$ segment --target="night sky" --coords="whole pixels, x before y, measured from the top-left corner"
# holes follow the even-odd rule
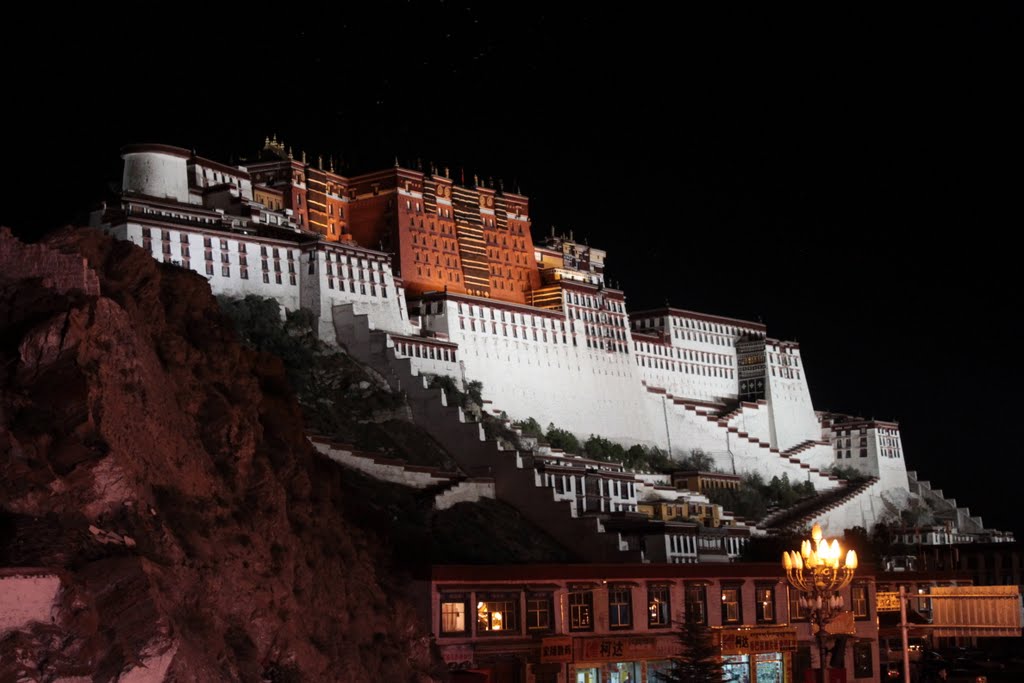
[[[1024,135],[1020,90],[1024,51],[1024,15],[1020,5],[968,11],[962,8],[801,9],[731,7],[714,15],[673,12],[633,3],[606,12],[588,7],[570,16],[523,3],[477,8],[464,2],[380,3],[371,6],[284,4],[267,14],[245,8],[229,18],[175,4],[156,17],[132,8],[106,18],[90,5],[87,14],[65,16],[59,26],[43,15],[8,21],[8,33],[35,39],[31,50],[4,41],[4,191],[0,220],[28,238],[77,219],[119,178],[122,143],[159,142],[183,146],[220,161],[251,156],[273,132],[298,151],[339,158],[348,173],[419,159],[519,186],[530,198],[536,240],[556,228],[608,250],[608,277],[625,288],[631,310],[663,305],[764,321],[771,336],[800,341],[815,407],[900,421],[908,464],[993,526],[1024,531],[1010,503],[1019,492],[1019,443],[1012,390],[1022,376],[1011,352],[1019,344],[1017,255],[1008,240],[1020,222]]]

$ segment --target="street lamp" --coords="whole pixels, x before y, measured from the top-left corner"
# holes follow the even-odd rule
[[[839,592],[851,582],[854,572],[858,565],[856,552],[851,549],[845,554],[845,560],[841,560],[842,552],[838,540],[823,539],[820,525],[814,524],[811,538],[802,541],[800,551],[785,551],[782,560],[788,582],[801,593],[799,601],[800,607],[808,610],[810,619],[817,627],[817,636],[821,669],[820,678],[821,683],[827,683],[825,664],[825,626],[843,609],[843,600]]]

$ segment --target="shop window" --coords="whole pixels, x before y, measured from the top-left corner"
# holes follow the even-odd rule
[[[730,586],[722,588],[721,600],[722,604],[722,624],[731,624],[742,623],[741,594],[741,590],[739,586]]]
[[[862,583],[854,583],[851,587],[851,608],[856,619],[869,619],[868,594],[868,589],[866,584]]]
[[[774,603],[775,595],[775,590],[774,586],[764,585],[762,586],[757,586],[755,590],[756,610],[756,619],[758,624],[775,623],[775,607]]]
[[[569,597],[570,627],[571,631],[593,631],[593,592],[589,590],[582,591],[570,592]]]
[[[703,624],[707,622],[706,586],[698,584],[694,584],[685,586],[685,608],[686,618],[688,622]]]
[[[552,630],[552,597],[550,593],[528,593],[526,605],[526,627],[529,632],[548,631]]]
[[[519,631],[518,617],[519,599],[518,595],[513,593],[478,594],[477,611],[477,634],[496,633],[513,633]]]
[[[632,627],[632,618],[631,587],[623,585],[613,585],[608,588],[609,612],[609,627],[612,629],[627,629]]]
[[[664,628],[671,626],[671,608],[670,587],[667,585],[652,585],[648,587],[648,628]]]
[[[440,599],[440,631],[441,635],[462,634],[467,633],[468,595],[464,594],[443,594]]]

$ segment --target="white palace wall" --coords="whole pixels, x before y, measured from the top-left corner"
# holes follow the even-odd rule
[[[651,415],[645,407],[643,392],[631,354],[573,345],[571,333],[562,334],[555,325],[566,319],[556,312],[522,308],[515,322],[502,323],[499,315],[492,323],[491,312],[498,307],[511,319],[511,307],[497,303],[464,304],[464,314],[460,316],[457,307],[449,300],[440,312],[423,314],[423,328],[444,334],[459,345],[459,354],[467,379],[481,381],[492,411],[505,411],[511,419],[535,418],[545,427],[551,422],[584,438],[596,434],[624,444],[644,443],[654,445]]]
[[[771,417],[772,431],[771,445],[781,450],[786,450],[806,441],[813,441],[821,439],[821,426],[814,411],[798,348],[795,344],[768,341],[765,346],[766,364],[766,396]]]

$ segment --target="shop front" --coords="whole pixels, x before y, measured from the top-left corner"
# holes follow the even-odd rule
[[[677,639],[672,634],[661,636],[617,636],[578,638],[546,638],[541,650],[541,661],[557,661],[563,663],[566,669],[566,680],[570,683],[646,683],[655,681],[654,672],[669,668],[669,659],[677,649]]]
[[[725,628],[720,631],[720,642],[725,678],[736,683],[792,683],[793,679],[792,653],[797,650],[797,635],[795,629],[782,627],[752,627],[750,628]]]

